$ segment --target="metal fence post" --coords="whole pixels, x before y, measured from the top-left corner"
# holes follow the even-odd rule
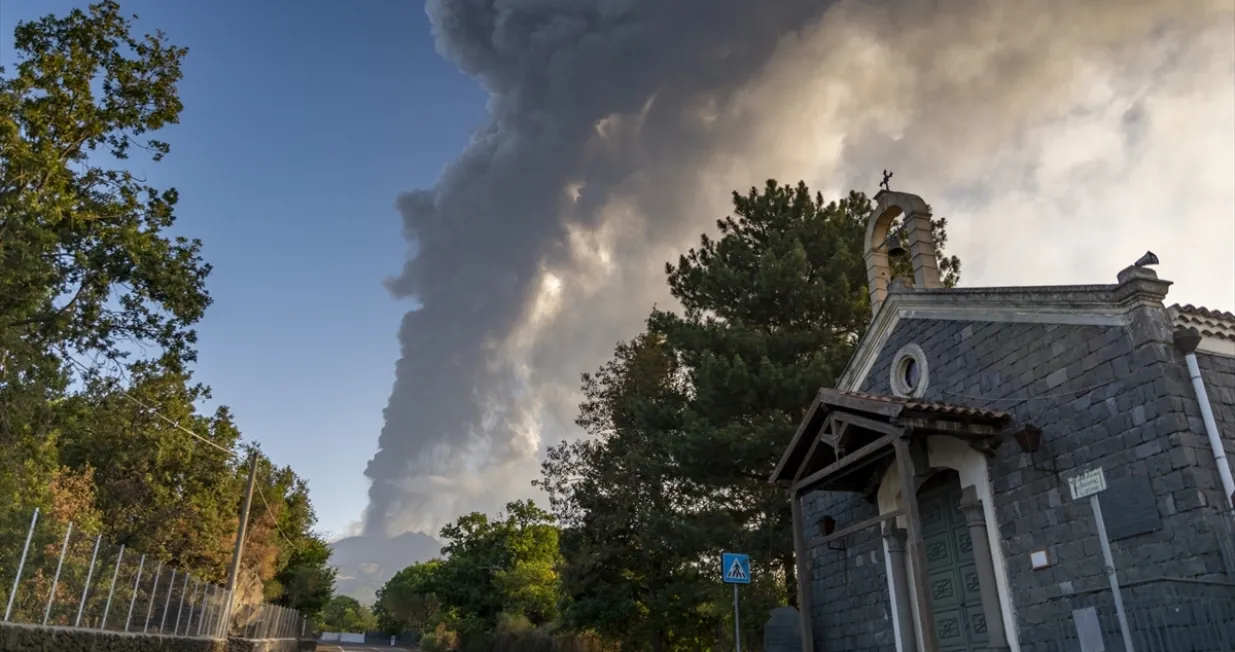
[[[58,582],[61,572],[66,551],[71,537],[73,526],[71,520],[67,526],[55,573],[49,594],[44,616],[42,621],[42,625],[47,625],[54,602],[55,594],[58,587]]]
[[[195,633],[195,637],[201,637],[205,629],[205,625],[209,612],[209,602],[210,592],[214,585],[202,583],[201,587],[202,593],[199,598],[198,615],[198,626]]]
[[[176,619],[173,629],[173,635],[178,635],[179,631],[179,627],[185,599],[185,595],[189,588],[189,584],[191,579],[191,574],[186,573],[179,600]]]
[[[165,623],[169,608],[171,596],[175,583],[177,569],[173,568],[171,578],[168,584],[167,594],[159,628],[159,633],[163,634],[165,630]]]
[[[125,550],[125,546],[121,545],[118,554],[115,567],[108,594],[103,615],[100,626],[100,630],[106,629],[106,622],[109,614],[110,608],[114,594],[115,586],[122,563]]]
[[[125,623],[124,631],[128,632],[130,627],[131,619],[138,593],[140,581],[144,565],[144,560],[145,554],[140,556],[139,567],[134,580],[133,591]]]
[[[74,623],[74,627],[80,627],[80,623],[82,618],[91,582],[93,577],[93,573],[101,541],[101,534],[96,535],[96,542],[94,546],[89,568],[76,616]]]
[[[229,601],[233,600],[233,591],[229,589],[224,588],[220,603],[217,609],[215,627],[216,637],[225,639],[230,636],[232,619],[230,610],[228,608]]]
[[[16,573],[13,582],[12,588],[9,594],[6,608],[4,614],[4,623],[9,621],[14,603],[19,587],[21,576],[23,572],[29,548],[38,519],[40,513],[39,508],[35,507],[22,551]]]
[[[146,617],[143,628],[143,633],[148,632],[148,628],[153,614],[153,609],[155,598],[157,594],[157,589],[161,572],[162,561],[160,561],[157,566],[152,588],[148,601],[148,608]]]

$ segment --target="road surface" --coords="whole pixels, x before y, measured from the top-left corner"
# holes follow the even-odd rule
[[[317,647],[318,652],[406,652],[418,649],[407,647],[393,647],[388,645],[382,646],[383,645],[352,643],[344,644],[330,642],[332,643],[319,643]]]

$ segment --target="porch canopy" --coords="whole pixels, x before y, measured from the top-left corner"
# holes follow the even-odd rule
[[[1009,414],[999,411],[821,388],[772,475],[771,482],[788,488],[794,496],[812,490],[856,492],[872,498],[884,474],[896,461],[896,450],[908,440],[908,450],[915,472],[926,473],[926,450],[922,443],[927,435],[945,435],[958,438],[985,454],[992,454],[1006,436],[1013,419]]]

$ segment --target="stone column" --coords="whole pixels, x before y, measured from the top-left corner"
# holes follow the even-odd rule
[[[931,230],[931,223],[930,214],[923,212],[909,214],[904,217],[904,222],[908,229],[908,246],[915,277],[915,287],[921,289],[942,287],[936,256],[936,249]]]
[[[886,521],[883,526],[883,537],[886,544],[891,572],[891,599],[896,608],[896,621],[899,628],[902,652],[916,652],[918,638],[915,631],[912,605],[909,590],[909,581],[907,576],[906,549],[907,532],[903,529],[897,528],[894,521]]]
[[[977,497],[975,487],[971,485],[963,488],[959,507],[966,520],[971,540],[976,570],[979,581],[979,589],[988,636],[988,649],[995,651],[1010,650],[1005,632],[995,576],[993,560],[982,502]]]

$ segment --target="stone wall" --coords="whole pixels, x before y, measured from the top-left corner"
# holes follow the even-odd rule
[[[887,589],[885,557],[878,529],[872,528],[831,543],[814,547],[810,552],[812,576],[811,589],[813,632],[817,650],[824,652],[895,652],[895,647]],[[817,523],[825,513],[832,516],[841,527],[877,515],[879,509],[855,494],[824,492],[815,492],[802,497],[802,512],[807,539],[818,535]]]
[[[292,639],[262,641],[206,639],[54,627],[46,627],[0,622],[0,652],[311,652],[317,648],[314,640],[299,641]]]
[[[1113,543],[1115,562],[1125,582],[1154,577],[1221,578],[1223,570],[1217,539],[1204,525],[1221,495],[1211,457],[1206,469],[1204,432],[1189,421],[1196,404],[1181,355],[1171,346],[1165,315],[1144,311],[1130,327],[978,322],[920,319],[903,319],[896,327],[861,388],[867,393],[890,394],[890,371],[894,356],[904,344],[915,343],[925,351],[930,380],[924,399],[1012,412],[1017,421],[1037,424],[1044,432],[1043,450],[1032,460],[1011,444],[1003,446],[988,466],[1008,578],[1012,586],[1021,640],[1034,639],[1033,627],[1063,618],[1061,594],[1105,586],[1101,552],[1088,503],[1070,501],[1065,477],[1101,465],[1109,478],[1149,476],[1164,529]],[[1047,548],[1056,565],[1040,572],[1030,569],[1029,552]]]

